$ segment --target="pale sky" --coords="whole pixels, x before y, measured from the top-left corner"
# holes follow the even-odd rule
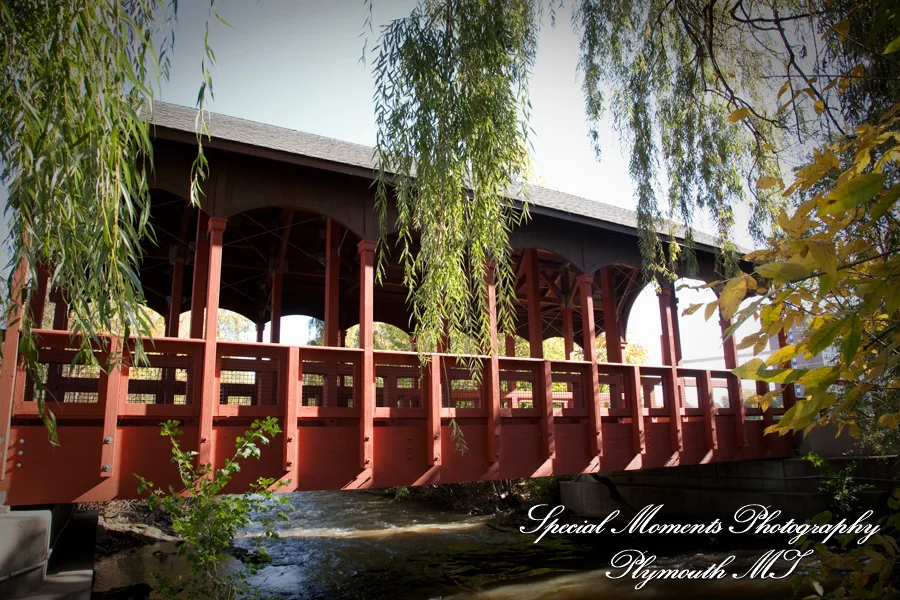
[[[209,39],[218,61],[212,73],[215,97],[208,107],[215,112],[371,146],[375,142],[371,69],[358,63],[363,44],[364,9],[361,0],[310,1],[270,0],[249,1],[225,0],[218,2],[220,15],[234,27],[230,29],[213,22]],[[537,62],[530,84],[535,169],[539,185],[630,209],[635,208],[634,188],[628,176],[628,162],[615,132],[608,126],[601,133],[603,161],[597,162],[588,138],[580,80],[577,73],[578,40],[572,29],[569,10],[558,12],[556,28],[551,28],[547,18],[540,34]],[[195,0],[181,3],[170,81],[161,88],[161,100],[194,107],[200,82],[200,66],[203,55],[203,30],[209,3]],[[646,289],[633,309],[627,337],[650,350],[650,363],[660,363],[658,305],[654,294]],[[705,324],[701,313],[681,319],[684,358],[688,361],[722,354],[719,327],[715,318]],[[407,15],[415,0],[374,0],[375,34],[369,33],[369,48],[375,44],[378,24]],[[305,319],[290,318],[283,321],[282,334],[284,343],[302,343],[306,338]],[[713,299],[712,291],[702,295],[681,291],[679,295],[682,309],[693,303]],[[745,210],[738,214],[742,229],[734,240],[745,246],[752,245],[745,231]],[[721,360],[709,365],[722,368]],[[697,218],[700,227],[709,222]]]

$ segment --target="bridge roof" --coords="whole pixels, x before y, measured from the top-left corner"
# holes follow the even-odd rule
[[[335,170],[371,178],[376,168],[374,148],[305,132],[210,112],[207,119],[212,138],[313,159],[327,163]],[[637,212],[628,209],[534,185],[528,185],[528,198],[530,211],[581,221],[594,225],[603,224],[633,232],[637,231]],[[155,102],[151,123],[156,126],[176,131],[192,133],[196,131],[196,109],[163,102]],[[718,248],[718,240],[713,236],[694,229],[695,245],[711,249]],[[676,236],[683,238],[684,226],[676,225]],[[668,229],[662,229],[659,233],[668,234]],[[521,201],[521,194],[514,198]]]

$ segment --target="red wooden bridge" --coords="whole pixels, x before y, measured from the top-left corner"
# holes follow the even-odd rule
[[[763,436],[763,430],[784,412],[783,404],[764,411],[745,405],[745,384],[729,372],[682,367],[675,288],[663,286],[657,314],[639,317],[661,319],[663,365],[624,365],[624,326],[642,286],[633,213],[536,187],[530,191],[531,220],[512,234],[517,268],[518,334],[529,341],[530,357],[516,357],[514,339],[506,339],[506,356],[483,357],[478,378],[448,340],[424,367],[415,353],[375,350],[373,327],[376,320],[411,330],[399,264],[388,265],[384,285],[374,285],[373,266],[377,228],[373,203],[371,149],[219,115],[211,115],[210,180],[203,212],[188,205],[188,174],[195,146],[192,109],[157,104],[154,112],[156,157],[152,218],[160,246],[147,246],[141,274],[149,306],[166,317],[166,336],[145,341],[151,364],[101,369],[73,362],[77,342],[67,330],[68,313],[63,293],[47,289],[46,273],[27,283],[40,291],[30,310],[44,319],[39,332],[41,385],[29,378],[16,354],[19,333],[15,323],[6,331],[0,378],[0,490],[10,505],[95,501],[137,497],[135,472],[162,484],[175,480],[168,441],[160,436],[159,423],[170,418],[183,422],[184,446],[197,450],[201,461],[221,464],[252,419],[277,416],[284,431],[257,461],[247,461],[233,490],[262,475],[291,480],[282,490],[348,489],[568,474],[788,456],[792,450],[790,437]],[[280,318],[295,313],[324,320],[324,346],[299,346],[281,344]],[[235,311],[258,323],[256,343],[217,340],[218,308]],[[36,395],[42,394],[57,417],[60,447],[51,446],[37,413]],[[713,277],[714,246],[701,235],[697,249],[703,277]],[[545,360],[541,342],[557,335],[565,340],[566,360]],[[609,362],[598,362],[595,336],[606,335]],[[359,324],[359,348],[344,347],[346,329]],[[457,452],[451,428],[455,418],[469,451]],[[190,337],[178,337],[179,316],[190,311]],[[725,367],[737,366],[734,341],[724,344]],[[782,396],[789,407],[794,391],[788,387]],[[765,384],[750,382],[753,392],[765,392]],[[576,339],[585,352],[574,361]],[[271,323],[269,340],[263,341],[266,322]]]

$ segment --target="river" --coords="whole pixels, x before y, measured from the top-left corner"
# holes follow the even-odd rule
[[[550,599],[701,598],[756,599],[791,598],[790,580],[732,579],[685,581],[650,581],[641,591],[633,588],[640,580],[608,578],[612,554],[627,547],[639,547],[659,555],[654,567],[704,569],[733,555],[737,558],[726,570],[743,573],[765,552],[765,548],[738,550],[704,540],[672,538],[637,541],[587,535],[556,535],[533,544],[535,536],[518,533],[518,525],[498,527],[487,517],[458,515],[408,502],[398,502],[373,494],[350,492],[307,492],[290,495],[290,523],[281,523],[279,539],[265,542],[273,559],[251,580],[269,597],[339,600],[419,600],[437,598],[463,600]],[[162,569],[175,574],[184,565],[174,558],[175,546],[167,542],[123,551],[96,561],[95,592],[150,581],[150,572]],[[255,540],[252,526],[235,544],[250,550]],[[520,525],[533,527],[526,518]]]

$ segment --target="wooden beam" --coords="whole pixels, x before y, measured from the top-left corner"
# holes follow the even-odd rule
[[[282,315],[283,293],[283,280],[286,267],[285,258],[289,242],[294,215],[294,208],[282,209],[281,220],[281,231],[279,235],[279,244],[277,254],[275,258],[275,270],[272,274],[270,343],[280,343],[280,323]]]
[[[99,477],[108,478],[114,474],[115,459],[117,450],[120,446],[116,441],[117,424],[120,404],[122,399],[127,395],[129,370],[128,357],[122,354],[123,346],[122,341],[114,336],[110,341],[110,345],[106,368],[99,378],[100,401],[104,408],[104,414],[102,432],[100,470]]]
[[[0,491],[6,492],[8,483],[3,483],[6,478],[7,451],[11,443],[9,438],[13,408],[14,393],[18,371],[19,360],[18,353],[20,326],[22,311],[22,307],[16,303],[13,307],[3,340],[3,359],[0,363],[0,466]],[[13,275],[10,290],[10,296],[15,297],[19,294],[25,282],[27,271],[27,264],[22,260]]]
[[[340,244],[342,232],[341,226],[335,221],[329,218],[326,224],[326,260],[324,330],[324,346],[340,346],[339,333],[340,289]]]
[[[577,279],[580,293],[581,314],[582,324],[584,360],[590,364],[586,389],[590,391],[586,396],[589,412],[589,451],[591,456],[602,456],[603,449],[602,440],[601,411],[600,394],[595,333],[593,297],[593,274],[580,274]]]
[[[740,378],[730,372],[727,377],[729,404],[735,415],[735,429],[737,446],[739,449],[745,447],[747,443],[744,424],[745,420],[745,409]],[[729,319],[720,318],[720,325],[723,339],[724,361],[727,370],[731,371],[737,367],[737,352],[735,339],[733,335],[726,337],[725,332],[732,326]]]
[[[208,266],[205,287],[206,294],[203,305],[206,309],[206,313],[203,337],[204,341],[200,415],[198,453],[199,465],[211,464],[215,456],[212,437],[213,420],[218,406],[219,396],[217,353],[217,318],[220,291],[222,248],[226,219],[219,217],[211,217],[208,221],[208,250],[205,261]]]

